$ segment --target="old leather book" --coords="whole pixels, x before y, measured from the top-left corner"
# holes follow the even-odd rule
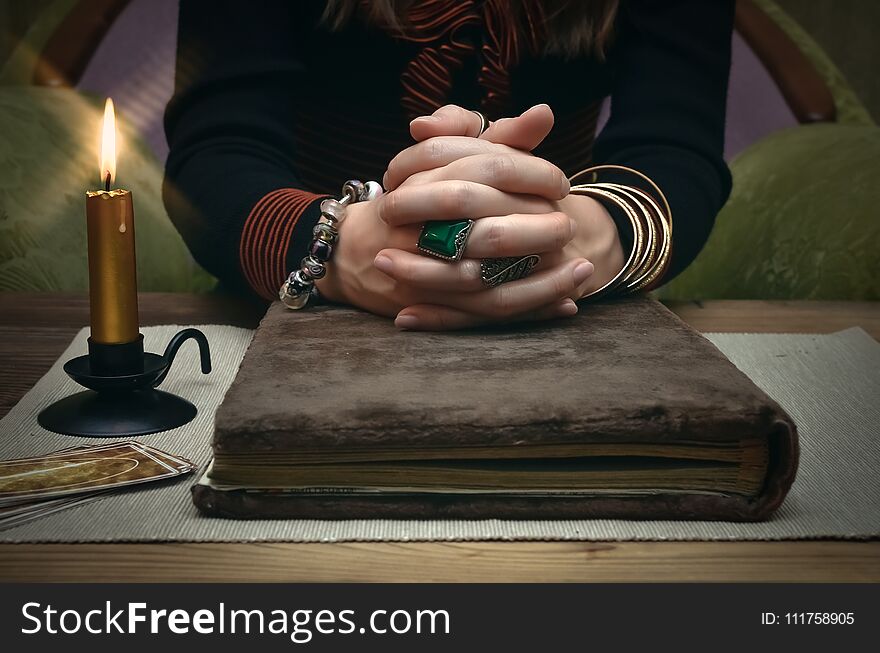
[[[389,320],[348,309],[327,306],[294,313],[277,303],[269,309],[216,416],[213,464],[193,490],[196,506],[210,514],[235,517],[358,518],[593,518],[762,520],[781,504],[795,476],[798,453],[795,424],[781,409],[705,339],[653,299],[635,298],[583,307],[578,317],[557,322],[454,333],[399,332]]]

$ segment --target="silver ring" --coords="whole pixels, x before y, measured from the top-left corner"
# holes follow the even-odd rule
[[[533,254],[521,257],[484,258],[480,261],[481,279],[486,286],[493,287],[504,283],[521,279],[527,277],[541,260],[539,255]]]
[[[489,127],[490,123],[486,117],[480,112],[476,110],[470,110],[474,113],[480,118],[480,125],[479,132],[477,137],[481,136]]]

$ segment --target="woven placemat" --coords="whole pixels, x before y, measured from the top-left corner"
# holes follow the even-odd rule
[[[101,498],[0,532],[0,542],[243,541],[333,542],[338,541],[570,540],[703,540],[870,539],[880,535],[880,345],[859,328],[828,335],[778,334],[708,334],[709,339],[788,412],[798,424],[802,450],[799,474],[785,503],[769,522],[755,523],[594,520],[539,521],[279,520],[239,521],[202,517],[190,502],[190,486],[198,476],[188,476],[170,484],[139,488]],[[192,400],[201,410],[195,422],[175,430],[141,438],[144,442],[191,459],[202,468],[209,460],[214,411],[230,385],[253,332],[228,326],[200,326],[211,342],[216,369],[208,377],[199,373],[194,344],[183,347],[163,388]],[[86,353],[86,330],[82,331],[55,365],[4,419],[0,420],[0,458],[24,457],[93,441],[56,435],[39,428],[36,418],[41,409],[79,388],[65,376],[60,366],[71,356]],[[148,351],[160,351],[180,326],[142,328]]]

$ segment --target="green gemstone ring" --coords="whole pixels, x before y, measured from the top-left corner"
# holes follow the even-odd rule
[[[426,222],[420,234],[417,246],[420,251],[434,257],[449,261],[456,261],[460,259],[464,251],[466,243],[472,229],[474,221],[469,219],[454,221],[432,221]]]

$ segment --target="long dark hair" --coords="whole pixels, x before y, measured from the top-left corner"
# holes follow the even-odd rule
[[[548,53],[560,54],[568,57],[589,53],[602,58],[612,36],[614,23],[620,0],[545,0],[537,2],[533,0],[508,0],[509,10],[515,15],[522,15],[526,4],[530,2],[540,5],[543,18],[544,50]],[[414,0],[371,0],[367,3],[360,0],[328,0],[324,15],[324,21],[336,30],[347,22],[359,7],[363,9],[367,19],[374,23],[405,34],[407,30],[406,15]]]

